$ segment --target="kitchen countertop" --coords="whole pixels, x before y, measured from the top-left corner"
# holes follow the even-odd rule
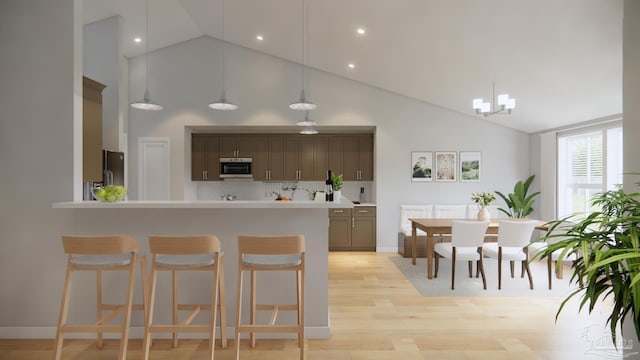
[[[138,200],[112,202],[84,201],[57,202],[52,205],[53,208],[73,209],[86,208],[167,208],[169,209],[174,208],[191,209],[198,208],[218,208],[273,209],[285,209],[289,208],[298,209],[327,208],[353,208],[354,204],[349,200],[344,198],[339,202],[292,201],[258,200],[259,201],[241,200],[237,200],[229,201],[223,200],[173,201],[136,201]]]

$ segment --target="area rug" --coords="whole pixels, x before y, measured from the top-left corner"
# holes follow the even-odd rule
[[[534,286],[533,291],[529,287],[529,282],[525,272],[525,278],[520,278],[520,264],[516,263],[514,279],[510,277],[509,264],[506,260],[503,264],[502,283],[502,289],[498,290],[497,265],[497,260],[487,258],[483,260],[487,282],[487,290],[483,289],[481,277],[475,278],[475,263],[474,267],[474,277],[469,279],[467,261],[457,261],[456,268],[455,289],[451,290],[451,261],[447,259],[440,259],[438,278],[427,279],[426,258],[417,258],[417,265],[412,265],[412,259],[394,255],[389,258],[404,275],[423,296],[464,296],[483,297],[508,296],[512,297],[535,296],[566,297],[576,286],[568,284],[571,276],[571,270],[565,266],[563,279],[558,279],[553,275],[552,290],[548,290],[547,267],[546,261],[533,261],[530,265]]]

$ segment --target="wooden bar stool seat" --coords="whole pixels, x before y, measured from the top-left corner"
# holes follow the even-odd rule
[[[145,324],[144,351],[143,357],[148,360],[152,333],[172,333],[172,347],[178,347],[178,332],[203,333],[208,334],[210,359],[214,358],[217,313],[220,312],[220,323],[221,343],[222,349],[227,346],[223,259],[220,241],[214,236],[149,236],[149,246],[152,257],[152,264],[149,300],[149,315]],[[209,271],[213,272],[211,302],[207,304],[180,304],[178,300],[178,271]],[[157,271],[172,271],[172,324],[153,324],[153,314],[156,290]],[[190,324],[201,311],[210,311],[209,323],[205,325]],[[189,311],[188,315],[180,322],[179,318],[179,311]]]
[[[236,325],[235,329],[236,349],[236,359],[239,360],[240,346],[240,333],[247,331],[250,335],[250,347],[255,347],[255,333],[259,332],[278,333],[297,333],[298,343],[300,350],[300,359],[304,359],[304,280],[305,258],[305,245],[303,236],[286,236],[272,237],[250,236],[238,236],[238,279],[236,305]],[[257,271],[294,271],[296,275],[296,304],[257,304],[256,297],[256,275]],[[242,325],[241,320],[243,271],[250,271],[251,275],[250,298],[250,324]],[[297,311],[297,324],[289,325],[276,325],[277,316],[280,310],[291,311]],[[271,317],[268,325],[256,324],[256,311],[271,311]]]
[[[97,332],[98,348],[103,348],[102,334],[108,332],[121,334],[120,347],[118,359],[122,360],[126,358],[128,335],[132,309],[144,311],[147,298],[146,285],[146,256],[137,256],[138,244],[133,238],[126,236],[62,236],[63,247],[68,256],[67,268],[56,334],[55,353],[55,359],[61,359],[64,333],[74,333]],[[97,293],[97,315],[98,321],[94,324],[80,325],[67,323],[74,271],[96,271]],[[125,302],[121,304],[104,304],[102,298],[102,271],[128,271],[129,275]],[[141,264],[143,287],[143,304],[139,305],[132,304],[135,267],[137,263]],[[108,324],[120,314],[123,319],[122,324],[115,325]],[[104,316],[103,311],[111,311]],[[145,310],[145,318],[148,316]]]

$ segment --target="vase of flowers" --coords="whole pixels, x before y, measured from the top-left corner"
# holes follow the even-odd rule
[[[477,216],[478,220],[483,221],[490,219],[490,214],[487,208],[492,202],[496,200],[495,195],[491,192],[473,192],[472,195],[472,199],[480,208]]]

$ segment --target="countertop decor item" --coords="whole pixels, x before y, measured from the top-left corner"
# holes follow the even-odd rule
[[[339,174],[333,173],[331,176],[333,192],[333,197],[334,201],[339,202],[341,198],[341,190],[343,186],[343,174]]]
[[[121,201],[125,198],[127,191],[125,187],[121,185],[105,185],[107,186],[92,189],[93,195],[96,200],[103,202],[108,202]]]
[[[480,208],[477,216],[478,220],[483,221],[490,219],[490,214],[487,208],[492,202],[496,200],[495,195],[491,192],[473,192],[472,195],[472,199]]]

